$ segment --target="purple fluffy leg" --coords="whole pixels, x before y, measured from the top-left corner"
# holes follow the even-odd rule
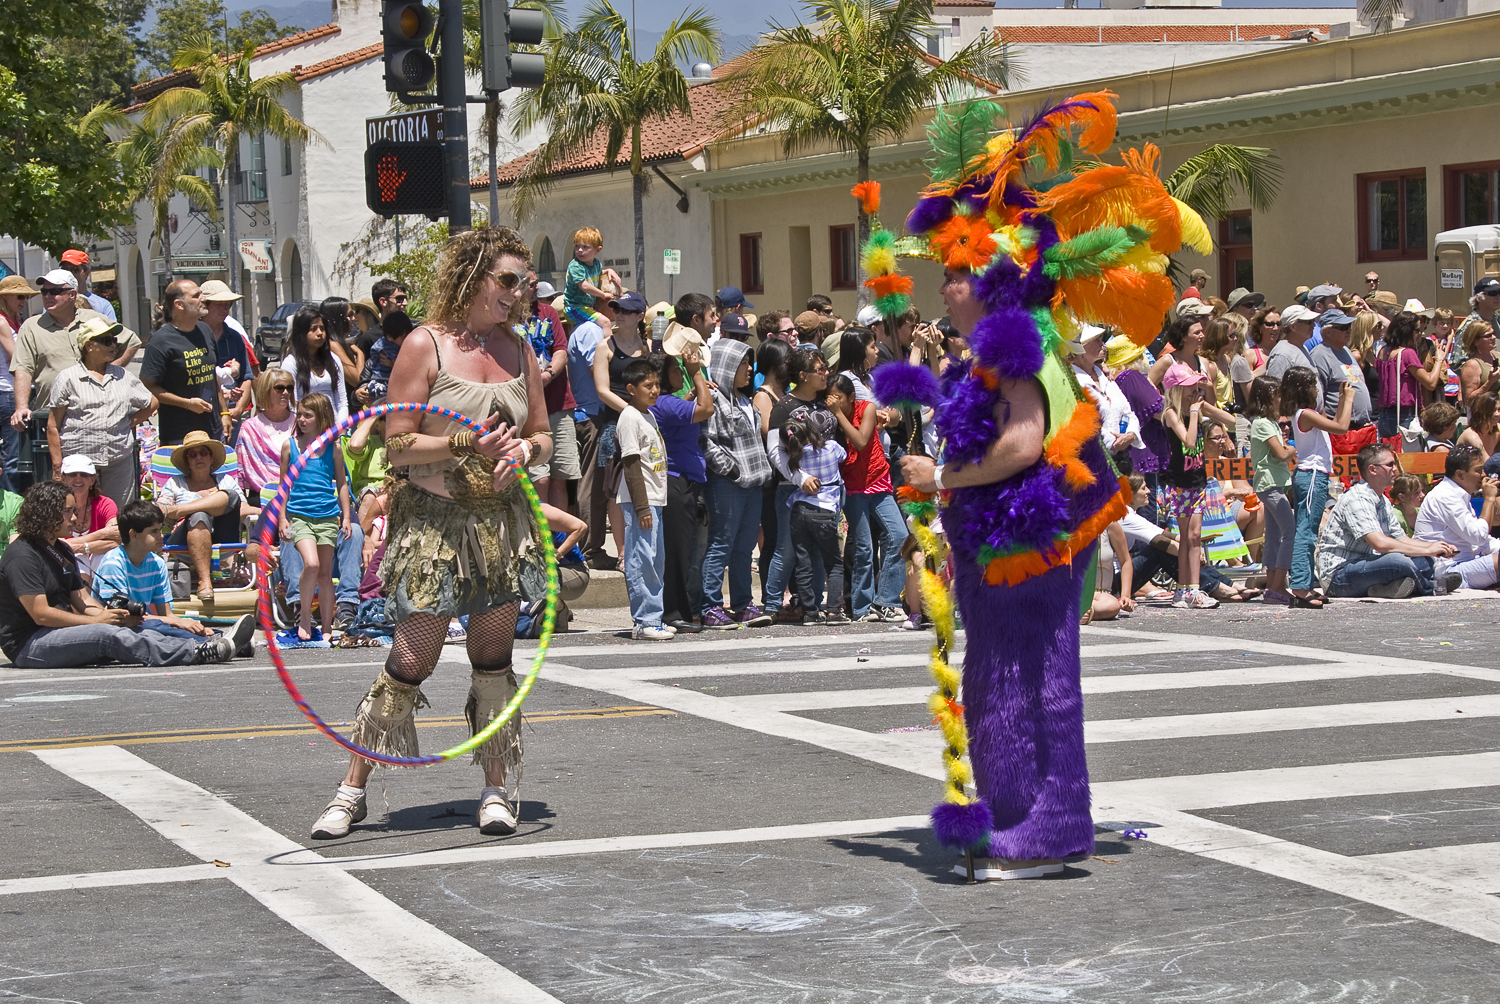
[[[991,810],[994,828],[990,842],[990,855],[1015,859],[1061,858],[1092,853],[1094,843],[1084,739],[1079,653],[1078,609],[1085,571],[1095,552],[1092,546],[1070,566],[1063,566],[1010,588],[985,585],[982,570],[971,562],[959,562],[956,589],[966,634],[962,699],[969,736],[969,752],[978,791]]]

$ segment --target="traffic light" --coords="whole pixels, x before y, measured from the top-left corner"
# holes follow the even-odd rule
[[[365,154],[367,205],[374,214],[387,218],[399,214],[421,214],[436,218],[447,212],[447,192],[444,149],[441,140],[413,143],[379,142],[368,147]]]
[[[390,92],[423,92],[432,84],[435,71],[434,60],[426,49],[426,42],[433,29],[433,18],[425,5],[417,0],[383,0],[382,39],[384,47],[385,87]]]
[[[498,92],[513,87],[540,88],[545,77],[545,57],[537,53],[514,52],[512,45],[537,45],[543,40],[545,16],[542,10],[511,8],[506,0],[481,0],[482,82],[485,92]]]

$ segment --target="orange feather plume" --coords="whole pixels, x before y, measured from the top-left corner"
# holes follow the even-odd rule
[[[1174,301],[1175,293],[1170,279],[1164,274],[1138,272],[1132,268],[1104,268],[1099,276],[1058,281],[1058,293],[1079,320],[1102,325],[1116,324],[1138,344],[1146,344],[1160,332],[1164,316]]]
[[[1152,231],[1150,246],[1160,253],[1176,252],[1182,241],[1180,216],[1176,205],[1157,175],[1155,168],[1159,152],[1154,145],[1147,144],[1144,153],[1130,149],[1124,155],[1125,164],[1094,168],[1049,190],[1040,201],[1041,207],[1051,215],[1065,239],[1102,226],[1140,225]]]
[[[873,276],[864,282],[864,286],[872,290],[877,298],[893,294],[900,294],[911,295],[914,291],[914,280],[909,276],[897,273],[891,273],[882,275]]]
[[[1064,477],[1068,486],[1076,491],[1094,484],[1097,478],[1080,457],[1083,446],[1098,434],[1101,424],[1100,414],[1092,402],[1078,402],[1071,416],[1046,447],[1045,456],[1049,464],[1064,469]]]
[[[881,186],[878,181],[864,181],[855,185],[850,193],[860,202],[862,211],[867,215],[877,215],[880,206]]]
[[[1028,159],[1041,155],[1049,172],[1057,172],[1061,162],[1061,141],[1074,126],[1083,128],[1076,142],[1084,151],[1101,156],[1112,142],[1117,124],[1117,113],[1113,104],[1114,94],[1106,90],[1075,95],[1045,111],[1014,132],[1014,141],[987,161],[983,171],[996,174],[989,193],[991,203],[1002,200],[1005,185],[1017,174]]]

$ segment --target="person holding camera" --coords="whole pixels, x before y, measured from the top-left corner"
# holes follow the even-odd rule
[[[0,557],[0,650],[19,668],[72,668],[110,659],[153,666],[227,662],[234,656],[235,642],[226,636],[190,640],[140,628],[140,620],[125,609],[106,609],[85,590],[71,549],[59,539],[72,531],[73,507],[70,488],[58,482],[44,482],[31,486],[17,515],[16,528],[19,534]]]
[[[94,575],[93,591],[107,609],[124,609],[134,618],[141,618],[144,629],[198,642],[217,634],[198,621],[183,619],[172,613],[170,583],[167,566],[162,554],[164,513],[156,504],[142,500],[127,505],[118,515],[118,525],[123,545],[107,553]],[[249,656],[255,624],[254,614],[246,614],[237,619],[228,637],[235,643],[235,656]]]

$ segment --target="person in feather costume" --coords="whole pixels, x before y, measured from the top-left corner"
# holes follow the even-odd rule
[[[1113,142],[1116,118],[1111,93],[1075,95],[997,134],[1001,107],[986,99],[938,109],[931,129],[933,178],[907,220],[908,237],[882,236],[896,254],[920,254],[944,265],[942,293],[952,324],[970,343],[972,359],[946,370],[939,385],[895,362],[873,374],[877,397],[934,407],[944,463],[916,454],[903,458],[909,513],[941,494],[957,602],[966,630],[961,704],[943,676],[946,660],[933,659],[940,690],[933,700],[947,742],[948,792],[933,814],[936,838],[965,855],[955,870],[979,879],[1042,878],[1093,852],[1093,831],[1084,745],[1078,620],[1099,533],[1124,514],[1128,495],[1100,440],[1098,411],[1076,383],[1065,358],[1083,323],[1117,326],[1141,345],[1155,336],[1174,298],[1165,257],[1185,243],[1206,254],[1212,245],[1202,219],[1167,192],[1157,173],[1157,148],[1125,151],[1119,165],[1099,163]]]

